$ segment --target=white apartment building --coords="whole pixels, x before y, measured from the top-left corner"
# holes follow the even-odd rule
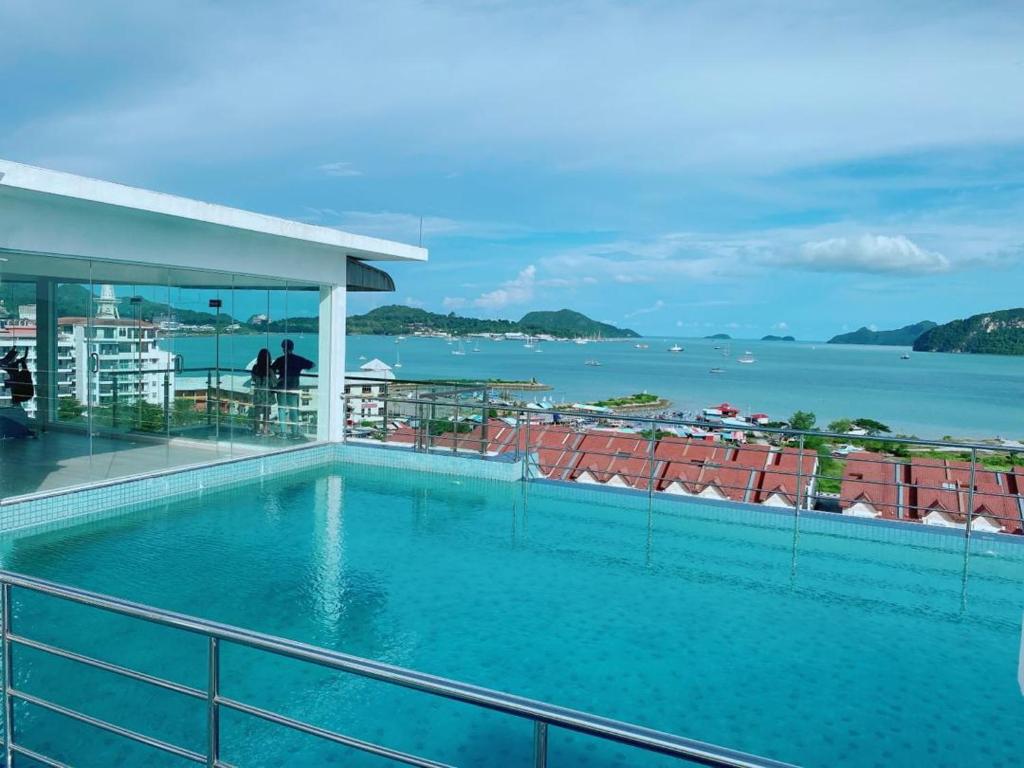
[[[119,401],[133,402],[140,398],[155,405],[163,405],[165,396],[174,399],[174,355],[159,348],[156,326],[150,323],[119,318],[113,287],[106,285],[102,287],[96,318],[74,317],[59,318],[57,325],[57,369],[55,377],[58,397],[72,397],[84,405],[110,405],[116,392]],[[28,367],[37,382],[39,369],[36,351],[37,330],[34,305],[19,306],[19,318],[0,321],[0,355],[14,347],[20,356],[27,354]],[[36,417],[37,400],[33,399],[21,405],[28,417]],[[12,405],[9,390],[0,388],[0,408]]]
[[[384,404],[381,399],[388,382],[396,378],[392,368],[380,360],[375,358],[362,365],[358,371],[346,373],[345,387],[346,405],[346,421],[351,426],[363,420],[370,421],[378,421],[383,419]]]

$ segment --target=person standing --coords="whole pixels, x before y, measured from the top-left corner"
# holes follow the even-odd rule
[[[250,372],[253,390],[252,425],[253,431],[256,436],[268,436],[270,432],[270,413],[275,391],[277,387],[277,378],[272,367],[272,359],[269,349],[263,348],[259,352],[255,362]]]
[[[294,342],[290,339],[285,339],[281,342],[282,354],[270,366],[277,376],[279,385],[278,394],[278,412],[279,432],[281,436],[296,439],[300,438],[299,404],[301,373],[314,367],[314,363],[308,359],[294,353]]]

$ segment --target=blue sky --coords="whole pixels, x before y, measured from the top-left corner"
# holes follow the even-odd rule
[[[548,2],[491,0],[351,3],[180,2],[176,4],[8,0],[0,6],[1,157],[415,243],[422,219],[430,264],[394,268],[397,294],[352,296],[352,312],[391,302],[474,315],[517,318],[529,310],[567,307],[650,334],[758,336],[779,331],[815,340],[862,325],[892,327],[924,319],[941,321],[1024,303],[1024,8],[1018,2]]]

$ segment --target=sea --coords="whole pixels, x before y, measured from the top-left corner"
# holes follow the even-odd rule
[[[585,402],[646,391],[671,401],[671,411],[692,412],[728,401],[746,414],[764,412],[774,420],[784,420],[796,410],[812,411],[822,427],[837,418],[871,418],[887,424],[895,433],[927,438],[1024,439],[1024,360],[1020,357],[912,352],[909,348],[798,342],[656,338],[592,342],[582,345],[569,342],[541,342],[529,349],[520,341],[469,340],[463,343],[464,356],[450,354],[459,347],[439,338],[370,336],[348,336],[347,341],[347,369],[354,372],[366,361],[377,357],[391,366],[400,361],[399,379],[472,379],[539,380],[552,390],[527,396],[557,402]],[[222,367],[246,368],[263,345],[278,355],[282,334],[221,336],[220,353]],[[160,345],[182,356],[185,367],[213,366],[216,340],[206,336],[163,339]],[[318,350],[317,335],[292,336],[297,352],[316,361]],[[757,361],[749,365],[737,362],[747,351]],[[684,347],[682,352],[667,351],[675,342]]]

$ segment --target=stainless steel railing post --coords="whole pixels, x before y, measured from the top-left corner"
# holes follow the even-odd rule
[[[459,404],[457,400],[456,402],[454,414],[453,447],[452,451],[454,455],[458,455],[459,432],[461,421],[460,423],[461,413]]]
[[[805,440],[804,434],[800,434],[797,474],[796,503],[796,514],[799,514],[802,507],[803,499],[803,474],[802,470],[804,454]]]
[[[486,455],[489,444],[489,413],[490,409],[489,404],[489,389],[486,385],[483,392],[482,401],[481,441],[480,450],[481,455]]]
[[[523,479],[527,481],[530,477],[530,462],[531,458],[530,435],[531,414],[527,411],[521,411],[526,420],[524,451],[524,466],[523,471],[524,475]]]
[[[976,480],[977,450],[973,446],[971,449],[971,457],[968,498],[965,534],[967,539],[970,539],[972,530],[972,519],[974,508],[974,503]]]
[[[3,679],[2,693],[4,718],[4,762],[5,768],[13,768],[13,757],[12,746],[15,735],[14,722],[14,702],[10,692],[13,687],[13,674],[12,667],[13,661],[12,644],[10,639],[11,629],[11,585],[5,582],[0,587],[0,600],[2,604],[0,611],[0,641],[2,645]]]
[[[651,432],[648,449],[649,474],[648,479],[649,483],[648,490],[649,497],[653,497],[655,474],[655,462],[657,438],[657,423],[651,424]]]
[[[540,721],[534,721],[534,768],[546,768],[547,764],[548,740],[548,725]]]
[[[214,768],[218,765],[220,740],[219,725],[219,705],[218,701],[220,672],[219,640],[211,635],[208,639],[208,676],[207,699],[207,719],[208,735],[207,764],[208,768]]]
[[[517,411],[516,415],[515,436],[515,458],[517,461],[521,459],[520,440],[521,434],[521,413]]]

